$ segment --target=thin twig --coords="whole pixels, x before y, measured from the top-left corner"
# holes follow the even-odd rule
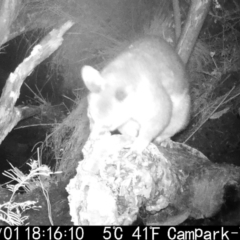
[[[14,130],[21,129],[29,127],[45,126],[53,126],[57,125],[57,123],[53,123],[51,124],[34,124],[30,125],[22,126],[15,128],[14,129]]]
[[[235,86],[234,86],[223,99],[216,107],[206,119],[198,126],[192,134],[191,133],[189,137],[188,135],[188,138],[182,143],[185,143],[199,130],[206,122],[216,111],[222,104],[222,103],[226,103],[224,102],[226,99],[235,88]]]

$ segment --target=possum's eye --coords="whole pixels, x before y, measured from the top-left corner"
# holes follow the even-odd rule
[[[118,101],[122,101],[127,97],[127,93],[124,89],[120,88],[116,90],[115,95],[115,96]]]

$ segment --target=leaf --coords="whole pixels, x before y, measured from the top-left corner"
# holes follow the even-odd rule
[[[210,119],[214,120],[212,119],[217,119],[224,115],[225,114],[229,111],[230,107],[228,107],[220,111],[214,113],[210,118]]]

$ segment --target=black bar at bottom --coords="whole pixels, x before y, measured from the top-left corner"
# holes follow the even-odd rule
[[[4,226],[0,228],[0,239],[7,240],[18,240],[22,239],[27,240],[37,240],[41,239],[58,240],[76,240],[95,239],[97,240],[102,239],[106,240],[113,239],[120,240],[124,239],[129,240],[129,239],[144,240],[166,239],[175,240],[219,240],[217,239],[226,240],[240,240],[240,227],[225,227],[223,226],[215,227],[200,226],[202,227],[179,226],[173,227],[149,226],[143,227],[145,226],[22,226],[16,227]]]

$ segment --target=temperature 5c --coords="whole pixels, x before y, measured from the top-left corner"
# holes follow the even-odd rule
[[[114,239],[119,240],[123,238],[123,231],[121,227],[105,227],[103,233],[103,237],[105,240]]]

